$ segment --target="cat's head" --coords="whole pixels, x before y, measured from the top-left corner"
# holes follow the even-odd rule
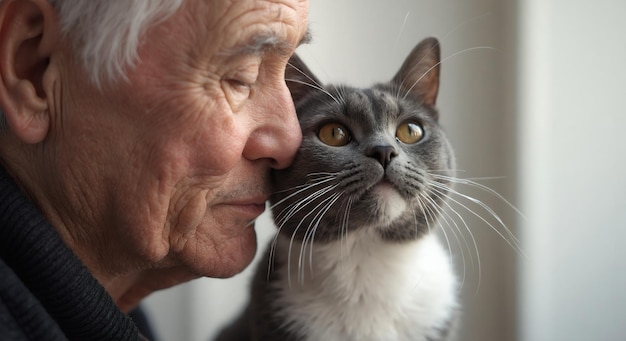
[[[438,41],[431,37],[417,45],[406,59],[397,74],[388,82],[361,89],[339,85],[323,85],[297,56],[292,57],[286,73],[286,79],[293,97],[302,131],[303,141],[293,164],[289,168],[275,171],[272,178],[274,189],[271,201],[275,221],[281,232],[301,240],[314,238],[316,242],[340,239],[352,230],[372,229],[388,240],[413,240],[431,229],[440,213],[443,199],[447,194],[447,182],[442,178],[453,175],[454,163],[453,152],[438,122],[438,112],[435,106],[439,85],[440,53]]]

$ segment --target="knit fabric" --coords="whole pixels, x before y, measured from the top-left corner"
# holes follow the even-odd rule
[[[105,290],[67,246],[41,213],[19,189],[11,177],[0,166],[0,340],[138,340],[139,336],[137,328],[128,316],[121,312]]]

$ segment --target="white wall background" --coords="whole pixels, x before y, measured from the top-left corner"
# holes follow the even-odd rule
[[[624,340],[626,336],[626,192],[626,143],[622,127],[626,126],[626,110],[623,104],[626,93],[626,39],[625,2],[620,0],[580,1],[555,0],[551,1],[534,0],[524,3],[521,14],[521,44],[518,141],[520,157],[520,190],[529,219],[522,231],[529,259],[520,263],[522,326],[523,340]]]
[[[621,101],[626,98],[626,39],[626,1],[504,0],[401,0],[379,1],[353,0],[312,0],[310,18],[315,41],[298,52],[322,81],[341,81],[363,86],[390,78],[415,44],[426,36],[438,36],[443,48],[442,84],[438,103],[443,123],[458,153],[459,176],[470,178],[493,177],[479,181],[498,191],[521,208],[527,218],[522,218],[500,200],[470,188],[457,188],[488,203],[519,236],[527,258],[522,258],[484,222],[464,212],[480,251],[480,272],[475,264],[477,253],[451,238],[459,275],[466,274],[462,294],[464,313],[460,341],[622,340],[626,332],[626,250],[626,179],[626,141],[622,141],[622,127],[626,127],[626,111]],[[206,340],[244,304],[250,269],[231,280],[203,279],[153,295],[146,302],[162,340]],[[274,230],[268,217],[264,215],[257,225],[261,250]]]

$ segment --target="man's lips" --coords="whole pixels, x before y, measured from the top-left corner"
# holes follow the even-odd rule
[[[265,202],[268,198],[264,196],[263,197],[259,197],[243,199],[222,204],[236,211],[240,214],[242,218],[255,219],[265,211]]]

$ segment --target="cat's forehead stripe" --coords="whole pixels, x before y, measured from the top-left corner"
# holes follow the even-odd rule
[[[379,89],[375,89],[371,92],[373,92],[373,98],[372,96],[373,106],[380,111],[384,111],[387,116],[397,116],[399,107],[398,106],[398,102],[394,99],[392,95],[385,91],[377,90]]]
[[[375,122],[384,123],[380,120],[382,119],[386,121],[393,120],[398,115],[398,105],[391,95],[383,91],[375,89],[356,90],[349,99],[349,105],[356,109],[355,111],[360,115],[360,119],[365,121],[373,125],[379,125]]]
[[[345,108],[344,113],[348,118],[358,120],[359,122],[371,124],[374,122],[373,118],[371,114],[372,110],[372,104],[370,99],[368,95],[362,90],[354,90],[348,94],[345,98],[346,105]]]

